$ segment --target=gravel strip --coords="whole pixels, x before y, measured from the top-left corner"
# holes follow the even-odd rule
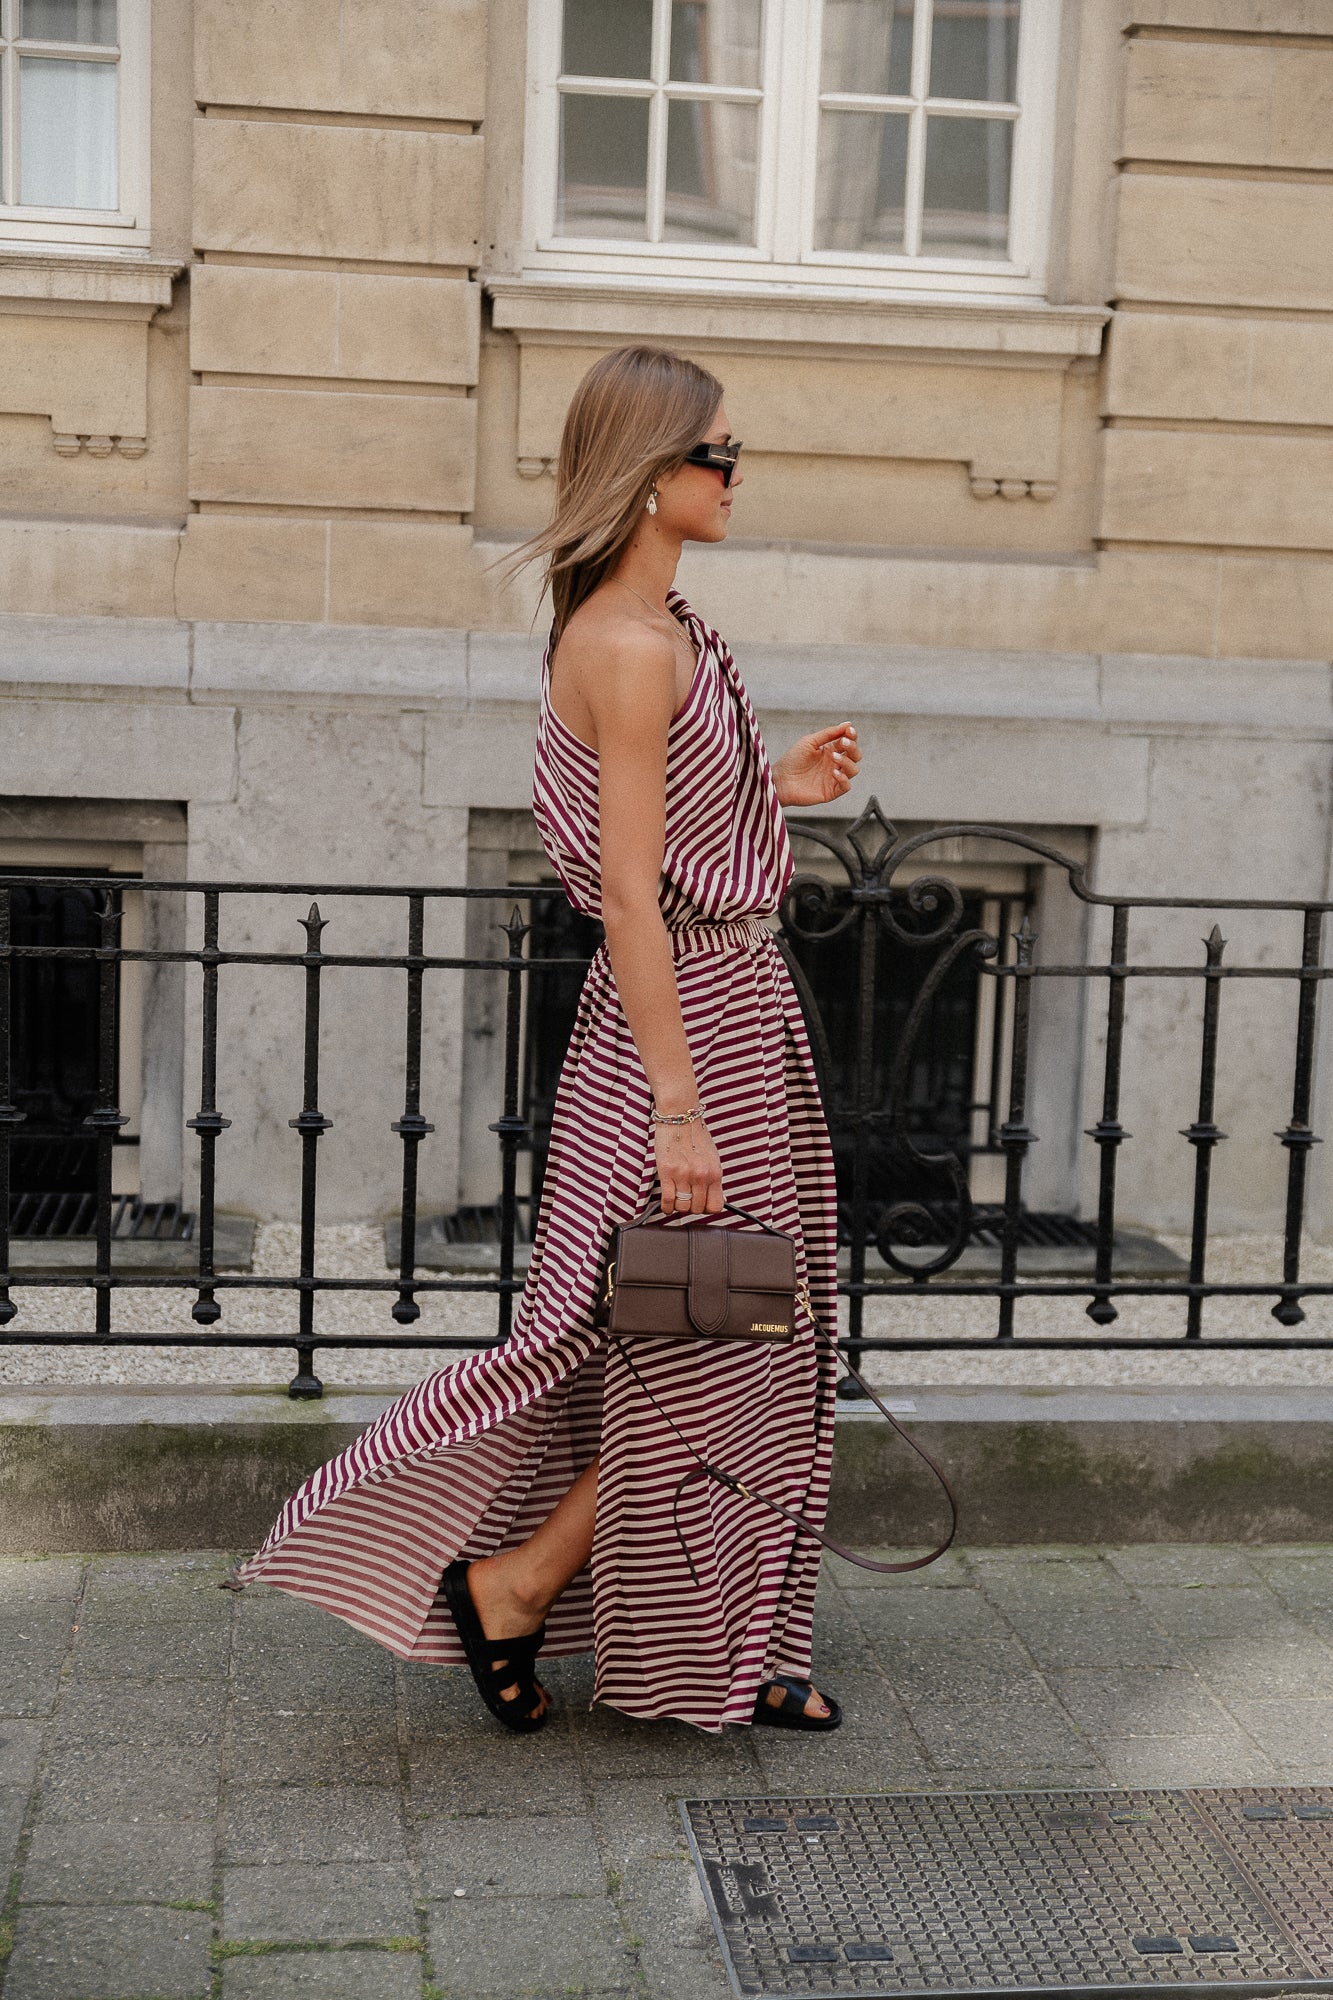
[[[1289,1331],[1330,1341],[1326,1352],[1002,1352],[976,1351],[869,1355],[871,1380],[905,1386],[976,1384],[1064,1386],[1180,1385],[1281,1385],[1333,1383],[1333,1299],[1307,1301],[1305,1326]],[[272,1384],[290,1380],[295,1356],[287,1350],[10,1347],[0,1332],[0,1384]],[[994,1336],[997,1309],[991,1300],[924,1297],[867,1302],[865,1333],[953,1339]],[[408,1384],[458,1358],[458,1350],[397,1351],[386,1348],[318,1354],[317,1371],[329,1386]],[[317,1233],[316,1269],[333,1277],[385,1277],[381,1229],[363,1224],[321,1228]],[[68,1288],[17,1289],[15,1330],[81,1330],[93,1327],[92,1294]],[[424,1295],[414,1333],[486,1337],[496,1326],[496,1300],[486,1294]],[[113,1297],[114,1326],[118,1332],[189,1330],[189,1293],[128,1287]],[[1271,1281],[1282,1265],[1278,1238],[1254,1235],[1213,1239],[1207,1273],[1214,1280]],[[398,1330],[390,1318],[391,1293],[366,1296],[330,1295],[317,1298],[316,1325],[325,1331],[390,1338]],[[1014,1327],[1019,1336],[1098,1338],[1078,1298],[1018,1302]],[[1271,1299],[1209,1301],[1203,1331],[1211,1338],[1282,1338],[1288,1331],[1271,1319]],[[239,1331],[294,1332],[297,1302],[291,1294],[223,1294],[224,1324]],[[1181,1337],[1184,1327],[1184,1301],[1126,1299],[1110,1333],[1120,1337]],[[299,1230],[293,1223],[262,1226],[256,1243],[255,1274],[282,1275],[298,1268]],[[1301,1275],[1333,1283],[1333,1247],[1306,1246]],[[1163,1237],[1171,1247],[1187,1254],[1186,1239]]]

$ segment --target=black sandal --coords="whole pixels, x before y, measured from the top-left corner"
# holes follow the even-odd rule
[[[819,1694],[829,1710],[828,1716],[813,1716],[806,1713],[805,1704],[815,1689],[810,1681],[778,1675],[763,1683],[756,1698],[753,1720],[754,1724],[811,1732],[826,1732],[838,1728],[843,1720],[843,1714],[839,1704],[826,1694]],[[775,1687],[783,1688],[784,1694],[781,1703],[770,1703],[767,1698],[768,1691]]]
[[[460,1560],[451,1563],[443,1573],[442,1590],[460,1639],[476,1688],[493,1716],[514,1733],[531,1733],[545,1726],[547,1710],[532,1712],[543,1696],[535,1678],[535,1661],[546,1636],[544,1623],[532,1634],[497,1641],[486,1638],[467,1583],[468,1562]],[[519,1692],[508,1700],[501,1691],[516,1684]]]

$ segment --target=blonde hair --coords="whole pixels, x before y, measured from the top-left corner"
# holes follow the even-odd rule
[[[550,527],[524,545],[513,562],[516,570],[544,558],[543,576],[553,601],[553,647],[576,610],[610,576],[635,529],[656,482],[675,469],[705,435],[722,398],[722,384],[694,361],[657,347],[637,345],[619,348],[599,358],[581,379],[565,417],[557,466],[555,508]]]

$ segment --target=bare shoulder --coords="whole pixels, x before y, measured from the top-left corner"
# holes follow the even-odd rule
[[[598,593],[581,605],[562,634],[559,646],[559,664],[601,724],[614,726],[621,719],[649,727],[661,717],[664,727],[675,707],[675,657],[671,639],[616,603],[613,595]]]

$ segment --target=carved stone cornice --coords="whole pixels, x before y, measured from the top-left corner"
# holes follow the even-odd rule
[[[57,249],[0,249],[0,312],[63,316],[148,319],[171,303],[173,282],[186,267],[180,260],[95,252],[67,253]]]
[[[1053,304],[1036,299],[860,292],[847,288],[777,285],[712,286],[699,282],[529,272],[483,277],[495,327],[514,332],[520,342],[652,338],[758,350],[915,350],[936,358],[1048,367],[1099,353],[1108,307]]]
[[[185,267],[180,261],[124,254],[0,248],[0,414],[47,416],[54,450],[62,458],[141,458],[148,448],[147,395],[149,323],[171,302],[173,282]]]

